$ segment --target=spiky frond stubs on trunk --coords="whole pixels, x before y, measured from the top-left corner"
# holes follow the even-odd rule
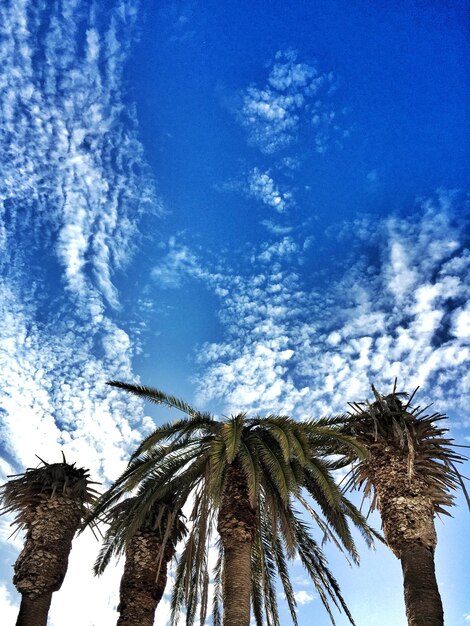
[[[103,541],[103,545],[94,567],[95,574],[102,574],[113,555],[125,554],[125,565],[120,587],[120,597],[118,626],[152,626],[156,608],[163,595],[166,584],[168,564],[174,556],[176,543],[187,531],[182,519],[181,510],[175,510],[170,499],[155,502],[148,510],[138,511],[139,499],[136,495],[103,511],[102,520],[109,524]]]
[[[466,458],[454,450],[453,440],[445,435],[448,430],[437,424],[447,417],[439,413],[424,415],[425,409],[411,407],[410,402],[416,391],[406,403],[407,394],[394,392],[384,397],[373,387],[375,403],[354,403],[350,405],[355,410],[344,429],[368,449],[368,457],[355,465],[348,486],[364,487],[365,493],[372,497],[371,506],[385,513],[395,511],[398,521],[389,530],[391,549],[399,556],[400,542],[420,537],[425,546],[435,548],[435,534],[428,524],[419,524],[412,522],[413,512],[405,513],[405,504],[415,510],[417,518],[423,519],[436,513],[449,514],[445,509],[453,505],[455,490],[463,485],[462,478],[456,468],[456,463],[464,462]]]
[[[163,546],[163,538],[160,533],[148,529],[138,531],[129,542],[126,551],[126,558],[124,570],[120,586],[120,602],[118,608],[120,616],[117,622],[118,626],[153,626],[155,611],[164,593],[167,577],[167,567],[176,552],[172,540],[168,541]]]
[[[23,597],[17,624],[21,626],[34,623],[38,626],[45,625],[52,594],[60,588],[66,574],[69,555],[73,538],[88,507],[95,499],[95,492],[90,487],[89,475],[87,470],[76,468],[75,464],[68,464],[64,459],[63,463],[49,464],[42,462],[43,466],[33,469],[28,469],[0,488],[0,496],[3,506],[2,513],[15,512],[17,515],[13,522],[18,528],[26,531],[25,544],[15,564],[14,584]]]
[[[71,464],[67,463],[64,456],[64,462],[50,464],[41,460],[42,465],[37,468],[29,468],[22,474],[7,477],[12,479],[0,487],[0,500],[2,504],[1,514],[17,513],[13,523],[21,530],[27,529],[38,505],[46,499],[61,495],[65,495],[81,502],[82,514],[86,513],[90,504],[94,502],[97,492],[90,486],[97,483],[90,481],[89,471],[83,468],[77,468],[75,463]]]
[[[31,521],[27,532],[24,547],[15,564],[13,582],[19,592],[32,598],[59,590],[66,574],[68,563],[68,558],[73,538],[80,524],[82,513],[82,503],[73,498],[62,495],[58,495],[53,498],[45,499],[36,507],[34,517]]]
[[[355,465],[347,487],[364,487],[365,494],[372,496],[371,507],[379,510],[382,519],[384,534],[389,547],[401,562],[404,575],[405,600],[409,626],[439,626],[443,624],[443,610],[435,576],[434,555],[437,539],[434,524],[435,513],[447,514],[446,507],[452,506],[454,499],[453,491],[464,484],[455,464],[466,460],[453,448],[453,440],[444,435],[448,431],[437,424],[447,416],[437,413],[425,416],[426,409],[413,408],[409,405],[416,392],[406,402],[407,394],[394,391],[385,397],[372,387],[376,401],[370,403],[354,403],[350,405],[354,410],[345,426],[345,431],[358,439],[368,450],[368,457]]]

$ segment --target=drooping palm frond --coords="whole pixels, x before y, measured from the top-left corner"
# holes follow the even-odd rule
[[[292,523],[296,538],[300,560],[313,582],[321,600],[334,626],[335,623],[329,600],[340,610],[344,611],[352,625],[354,625],[354,621],[340,590],[339,584],[329,570],[325,556],[315,540],[311,536],[305,523],[298,515],[294,514],[292,519]]]
[[[341,420],[332,417],[298,422],[284,415],[250,418],[244,413],[218,420],[163,392],[152,388],[111,381],[111,385],[170,408],[176,408],[188,416],[159,427],[145,439],[132,456],[129,466],[97,503],[92,519],[98,518],[128,494],[136,494],[136,503],[132,509],[134,520],[128,524],[128,533],[135,530],[155,503],[169,497],[181,507],[185,501],[192,501],[191,526],[178,561],[172,601],[171,621],[175,624],[181,612],[186,611],[186,626],[206,620],[209,575],[208,554],[215,521],[219,518],[222,505],[227,509],[227,482],[230,476],[244,476],[240,483],[246,491],[246,502],[250,504],[257,519],[251,555],[252,570],[251,583],[252,606],[257,626],[278,626],[277,583],[282,585],[293,620],[296,625],[295,600],[289,576],[288,564],[298,553],[331,618],[330,600],[351,619],[336,581],[328,569],[326,561],[308,526],[293,509],[293,503],[299,498],[306,514],[325,536],[357,561],[357,552],[347,522],[351,522],[361,528],[370,545],[374,536],[363,517],[345,498],[332,476],[332,471],[348,462],[350,455],[365,456],[364,448],[340,428]],[[225,556],[220,553],[214,575],[213,623],[220,624],[222,571]],[[339,452],[340,456],[331,461],[327,456]],[[306,498],[314,500],[315,508]]]
[[[266,586],[269,590],[269,601],[267,605],[272,623],[275,624],[279,622],[279,618],[277,614],[277,605],[273,602],[271,598],[276,596],[276,588],[273,583],[278,575],[281,582],[294,626],[297,626],[296,601],[289,574],[283,532],[277,532],[277,528],[273,526],[266,500],[260,498],[259,517],[259,529],[258,531],[263,552],[267,552],[272,555],[272,561],[269,563],[270,567],[266,569],[266,565],[262,563],[260,575],[268,573],[267,579],[262,587],[266,590]],[[273,576],[273,571],[277,576]]]
[[[206,456],[204,440],[200,439],[195,441],[185,443],[162,445],[149,450],[140,456],[133,458],[124,472],[96,502],[91,512],[85,520],[85,526],[100,518],[107,510],[134,491],[144,495],[139,499],[133,529],[137,528],[146,516],[154,501],[164,499],[172,494],[179,495],[182,502],[187,495],[182,495],[185,485],[189,485],[188,492],[193,488],[191,477],[200,475],[199,469],[204,466]]]
[[[222,582],[223,560],[223,553],[219,540],[216,544],[216,548],[218,556],[213,571],[213,591],[212,614],[212,620],[213,626],[222,626]],[[253,594],[252,599],[253,603],[255,602]]]
[[[186,607],[186,623],[189,626],[195,622],[199,606],[199,624],[205,624],[207,614],[209,578],[208,558],[213,526],[213,511],[210,504],[210,498],[207,486],[207,481],[201,481],[193,493],[193,506],[189,521],[192,523],[192,528],[184,544],[183,550],[178,560],[171,604],[171,624],[177,624],[182,608]]]
[[[155,388],[141,385],[133,384],[115,380],[109,380],[106,384],[129,392],[137,396],[157,404],[166,406],[170,408],[174,408],[182,412],[191,417],[200,418],[205,416],[210,418],[209,414],[198,411],[182,400]]]
[[[93,567],[95,575],[102,575],[113,556],[118,557],[125,553],[126,548],[135,533],[132,522],[140,515],[136,515],[138,497],[134,496],[127,499],[106,510],[103,521],[109,525],[103,539],[103,544]],[[174,508],[174,502],[162,500],[154,504],[138,527],[138,530],[151,530],[162,539],[162,555],[166,545],[170,540],[174,545],[187,533],[186,527],[182,520],[181,511]]]

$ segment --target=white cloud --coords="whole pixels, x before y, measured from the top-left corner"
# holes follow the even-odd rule
[[[141,437],[144,428],[141,422],[143,416],[140,404],[105,386],[106,378],[133,378],[131,367],[131,352],[127,335],[106,317],[100,325],[93,319],[82,319],[77,323],[66,317],[51,330],[34,321],[38,313],[32,303],[26,308],[15,292],[0,284],[0,309],[3,321],[3,331],[0,340],[0,360],[5,381],[0,391],[3,444],[20,466],[35,464],[35,454],[59,458],[61,448],[68,458],[88,467],[96,477],[111,479],[122,469],[126,453]],[[94,355],[94,345],[101,339],[104,351],[100,357]]]
[[[269,233],[276,235],[285,235],[289,234],[293,231],[293,227],[288,225],[282,225],[274,223],[272,220],[264,220],[260,223],[265,226]]]
[[[68,571],[61,590],[53,595],[50,612],[50,618],[51,626],[61,626],[64,621],[64,615],[67,615],[67,623],[73,626],[93,626],[97,624],[114,624],[118,619],[117,607],[119,600],[119,585],[123,567],[123,559],[117,564],[113,561],[102,576],[98,577],[93,576],[91,569],[99,551],[99,544],[89,530],[74,539],[72,550],[70,554]],[[78,588],[81,593],[76,593]],[[87,601],[83,602],[85,596]]]
[[[328,145],[331,132],[344,134],[337,121],[337,114],[328,108],[320,93],[327,95],[331,92],[334,82],[334,76],[330,73],[320,74],[316,67],[305,63],[297,62],[297,51],[287,50],[276,53],[265,87],[250,86],[242,93],[242,104],[238,119],[248,132],[249,143],[257,147],[265,154],[273,154],[295,143],[301,127],[308,129],[312,138],[312,147],[318,152],[324,152]]]
[[[301,591],[295,591],[294,594],[295,599],[298,604],[302,606],[310,603],[315,600],[315,596],[311,593],[307,591],[303,590],[299,590]]]
[[[423,393],[441,409],[451,411],[468,406],[470,384],[470,345],[468,341],[468,301],[470,297],[470,258],[465,246],[468,213],[463,200],[454,194],[439,192],[434,200],[424,200],[411,218],[388,218],[379,222],[361,220],[365,242],[375,246],[377,264],[365,267],[359,246],[356,260],[345,262],[343,277],[321,292],[304,289],[298,276],[285,269],[282,256],[261,272],[263,252],[253,256],[254,274],[229,281],[221,306],[220,316],[225,325],[227,341],[204,346],[200,353],[201,372],[199,380],[200,402],[210,401],[226,410],[250,409],[254,411],[290,412],[297,416],[326,414],[345,410],[347,401],[368,398],[371,381],[386,392],[396,375],[407,390],[421,384]],[[289,349],[290,360],[284,362],[280,356]]]
[[[279,259],[299,252],[299,247],[292,237],[283,237],[281,240],[273,243],[266,243],[262,244],[262,250],[257,258],[263,262],[267,263],[271,263],[274,258]],[[274,285],[269,288],[271,292],[279,290],[279,286]]]
[[[199,278],[204,278],[208,276],[207,272],[201,264],[197,256],[185,245],[178,242],[174,237],[170,237],[168,244],[168,252],[158,264],[154,266],[151,272],[152,277],[160,287],[167,288],[177,288],[181,286],[183,280],[188,277]]]
[[[459,309],[454,312],[453,317],[453,333],[457,338],[461,339],[465,339],[470,338],[470,304],[467,302],[466,306]]]
[[[0,191],[0,222],[6,217],[14,227],[7,235],[11,240],[18,235],[16,227],[31,229],[34,234],[28,243],[38,254],[49,253],[52,242],[42,235],[45,228],[58,233],[53,244],[59,262],[63,268],[67,287],[85,302],[93,289],[112,306],[118,305],[117,293],[112,281],[112,271],[126,263],[130,256],[132,238],[136,231],[135,216],[143,207],[158,209],[152,181],[136,131],[135,116],[131,108],[124,105],[120,84],[123,64],[129,40],[128,27],[121,17],[132,20],[133,1],[122,3],[109,11],[106,29],[101,28],[99,12],[91,11],[84,52],[73,43],[78,36],[77,25],[81,8],[75,3],[68,3],[59,11],[50,8],[49,3],[44,0],[35,8],[35,13],[51,15],[41,43],[45,60],[36,59],[36,26],[26,2],[0,7],[0,18],[8,36],[3,38],[0,53],[3,79],[0,83],[0,108],[3,112],[3,131],[0,143],[0,156],[4,169]],[[21,225],[17,224],[20,214],[23,218]]]
[[[254,168],[250,174],[248,182],[248,191],[250,195],[264,203],[266,205],[271,207],[280,213],[284,212],[287,208],[293,204],[293,200],[292,193],[288,191],[280,191],[271,177],[268,172],[263,172],[258,168]]]
[[[408,266],[408,256],[401,242],[397,241],[392,241],[390,248],[390,262],[389,271],[390,277],[388,286],[396,298],[399,303],[403,298],[415,285],[418,277],[415,270]]]
[[[135,351],[129,332],[116,321],[119,299],[113,276],[129,262],[138,235],[137,221],[143,209],[156,214],[160,209],[138,135],[135,114],[121,91],[122,70],[128,51],[137,4],[132,0],[119,0],[106,6],[106,20],[97,2],[84,14],[81,2],[51,3],[43,0],[0,4],[0,20],[4,28],[1,44],[0,112],[2,116],[0,155],[4,174],[0,183],[0,314],[3,329],[0,338],[0,369],[3,375],[0,393],[0,420],[2,440],[0,467],[3,473],[15,473],[37,464],[36,453],[49,462],[59,461],[63,450],[68,461],[89,468],[93,479],[107,483],[121,472],[133,447],[151,427],[151,419],[144,416],[141,403],[104,384],[108,378],[135,380],[131,364]],[[89,573],[99,545],[85,536],[76,540],[66,581],[51,605],[51,624],[62,624],[64,612],[69,622],[87,626],[116,623],[115,599],[118,587],[117,570],[111,566],[108,581],[96,582]],[[0,588],[1,618],[13,624],[17,601]],[[19,549],[19,537],[9,539],[2,520],[0,543],[3,559]],[[76,588],[85,589],[90,601],[85,607]]]

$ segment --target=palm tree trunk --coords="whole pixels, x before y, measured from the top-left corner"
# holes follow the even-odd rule
[[[155,611],[164,593],[167,579],[167,567],[175,551],[173,543],[168,540],[164,549],[164,556],[160,559],[159,555],[162,548],[162,539],[154,530],[141,530],[136,533],[129,543],[126,553],[126,561],[120,587],[120,603],[118,609],[120,616],[116,626],[153,626]]]
[[[82,512],[82,504],[81,499],[60,495],[46,499],[35,509],[34,517],[30,522],[23,549],[15,564],[13,582],[17,589],[23,595],[18,620],[27,619],[31,621],[18,621],[18,624],[29,624],[39,626],[47,623],[47,612],[50,605],[52,593],[60,589],[67,571],[69,554],[71,550],[73,538],[80,524]]]
[[[409,626],[443,626],[443,609],[435,575],[434,554],[437,541],[434,523],[434,509],[431,498],[427,493],[426,487],[419,475],[408,477],[406,457],[400,452],[379,448],[371,457],[369,464],[378,500],[378,506],[382,519],[384,535],[389,547],[401,563],[404,576],[405,605]]]
[[[48,613],[52,597],[52,592],[38,597],[32,598],[26,595],[22,596],[19,614],[17,619],[16,626],[47,626]]]
[[[245,473],[235,460],[228,471],[218,519],[218,529],[223,547],[224,565],[222,584],[223,588],[224,626],[249,626],[250,620],[251,566],[251,553],[256,527],[256,517],[255,512],[249,500],[247,483]]]
[[[414,541],[402,547],[400,558],[404,577],[404,587],[406,610],[409,626],[443,626],[444,622],[443,608],[436,580],[433,549],[424,546],[420,541]]]

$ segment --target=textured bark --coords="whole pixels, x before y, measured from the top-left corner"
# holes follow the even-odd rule
[[[434,555],[432,549],[425,546],[420,541],[409,542],[401,549],[401,562],[404,578],[404,586],[406,610],[409,626],[443,626],[444,622],[443,609],[435,574]]]
[[[367,464],[367,472],[375,488],[378,508],[381,515],[385,539],[393,553],[400,559],[404,575],[405,603],[409,626],[443,626],[443,610],[435,576],[434,555],[437,539],[434,524],[434,505],[425,481],[418,474],[408,477],[407,453],[392,446],[377,445],[370,448],[371,457]]]
[[[51,593],[33,598],[23,595],[17,620],[16,626],[47,626],[48,613],[52,597],[52,591]]]
[[[32,599],[47,595],[61,588],[68,566],[68,560],[73,538],[80,524],[82,512],[82,502],[71,497],[60,495],[46,499],[38,505],[28,526],[24,547],[15,564],[13,582],[18,590],[22,595]]]
[[[409,479],[407,467],[407,456],[405,452],[391,447],[377,446],[376,450],[371,450],[371,458],[368,464],[368,472],[372,479],[375,486],[378,507],[382,517],[385,537],[389,546],[396,556],[400,559],[403,547],[408,541],[418,540],[425,546],[434,550],[437,540],[434,524],[434,507],[425,482],[416,473]]]
[[[159,555],[162,548],[162,538],[160,533],[150,529],[145,529],[137,532],[131,540],[126,550],[126,559],[124,571],[120,587],[120,603],[118,609],[120,616],[117,623],[118,626],[153,626],[155,610],[164,593],[167,577],[167,566],[175,552],[174,545],[169,539],[166,543],[162,560]]]
[[[243,471],[236,461],[229,467],[218,520],[218,530],[222,541],[224,559],[223,586],[224,626],[250,626],[251,561],[251,551],[256,529],[256,516],[255,511],[251,505],[249,499],[247,482]]]

